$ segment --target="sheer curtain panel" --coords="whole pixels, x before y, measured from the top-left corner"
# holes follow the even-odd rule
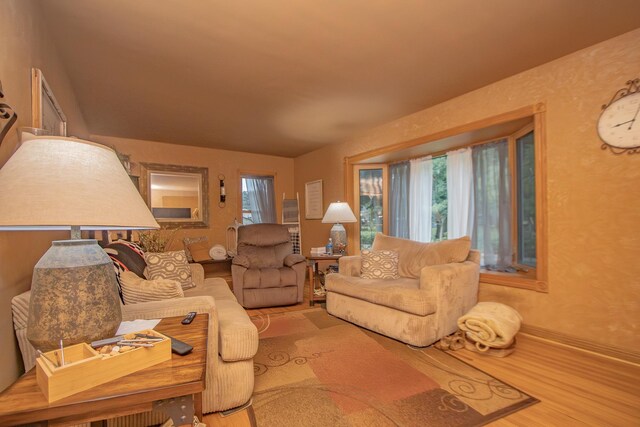
[[[501,140],[496,142],[476,146],[472,148],[473,170],[475,183],[474,192],[475,215],[472,235],[473,247],[482,252],[482,266],[508,266],[512,264],[512,253],[511,226],[512,222],[509,159],[507,140]]]
[[[410,186],[409,181],[409,176],[410,166],[408,161],[401,162],[389,165],[390,186],[389,191],[389,234],[396,237],[405,238],[409,238],[409,190]]]
[[[274,182],[273,177],[245,177],[249,206],[253,223],[276,223],[276,214],[274,190]]]
[[[409,174],[410,178],[409,189],[410,198],[409,205],[409,233],[410,239],[422,242],[431,242],[432,198],[433,172],[432,156],[410,160],[410,170]]]
[[[448,238],[452,239],[464,236],[471,236],[474,216],[474,184],[472,150],[469,148],[465,148],[447,153],[447,183],[448,205],[447,223],[448,229]]]

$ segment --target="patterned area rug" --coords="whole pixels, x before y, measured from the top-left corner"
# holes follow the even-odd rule
[[[533,404],[538,400],[435,348],[415,348],[363,329],[329,315],[323,308],[251,318],[260,332],[260,343],[258,353],[254,359],[256,380],[253,404],[258,427],[280,426],[471,426],[482,425]]]

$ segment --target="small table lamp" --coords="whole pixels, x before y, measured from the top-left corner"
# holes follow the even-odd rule
[[[121,321],[121,307],[114,270],[110,259],[94,239],[80,240],[80,230],[123,230],[160,228],[113,150],[102,145],[73,138],[39,136],[23,133],[21,146],[0,170],[0,230],[71,230],[71,240],[55,241],[35,266],[32,282],[27,330],[27,337],[36,349],[46,351],[56,347],[62,339],[65,345],[113,336]]]
[[[353,223],[357,221],[356,218],[348,204],[349,203],[337,201],[330,204],[322,220],[322,223],[335,223],[330,232],[330,235],[334,247],[338,253],[339,252],[343,254],[346,253],[347,239],[346,231],[342,223]]]

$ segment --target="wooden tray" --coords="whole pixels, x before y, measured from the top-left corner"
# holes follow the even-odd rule
[[[37,357],[36,362],[36,373],[37,383],[49,402],[55,401],[154,365],[171,359],[171,343],[169,338],[153,330],[145,330],[137,332],[164,338],[164,340],[155,343],[153,347],[137,347],[129,351],[112,356],[101,355],[86,343],[77,344],[64,349],[65,366],[56,366],[44,357]],[[56,354],[60,350],[54,350],[43,354],[53,361],[57,359]]]

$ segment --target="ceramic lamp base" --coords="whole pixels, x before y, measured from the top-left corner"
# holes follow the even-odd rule
[[[120,301],[117,284],[111,260],[95,240],[67,240],[53,242],[51,247],[35,266],[32,283],[27,330],[27,338],[35,348],[44,351],[58,347],[60,339],[67,345],[83,342],[89,342],[114,335],[122,319]]]
[[[335,223],[330,232],[330,236],[332,240],[333,246],[333,250],[334,254],[346,254],[347,236],[346,231],[343,225],[339,223]]]

